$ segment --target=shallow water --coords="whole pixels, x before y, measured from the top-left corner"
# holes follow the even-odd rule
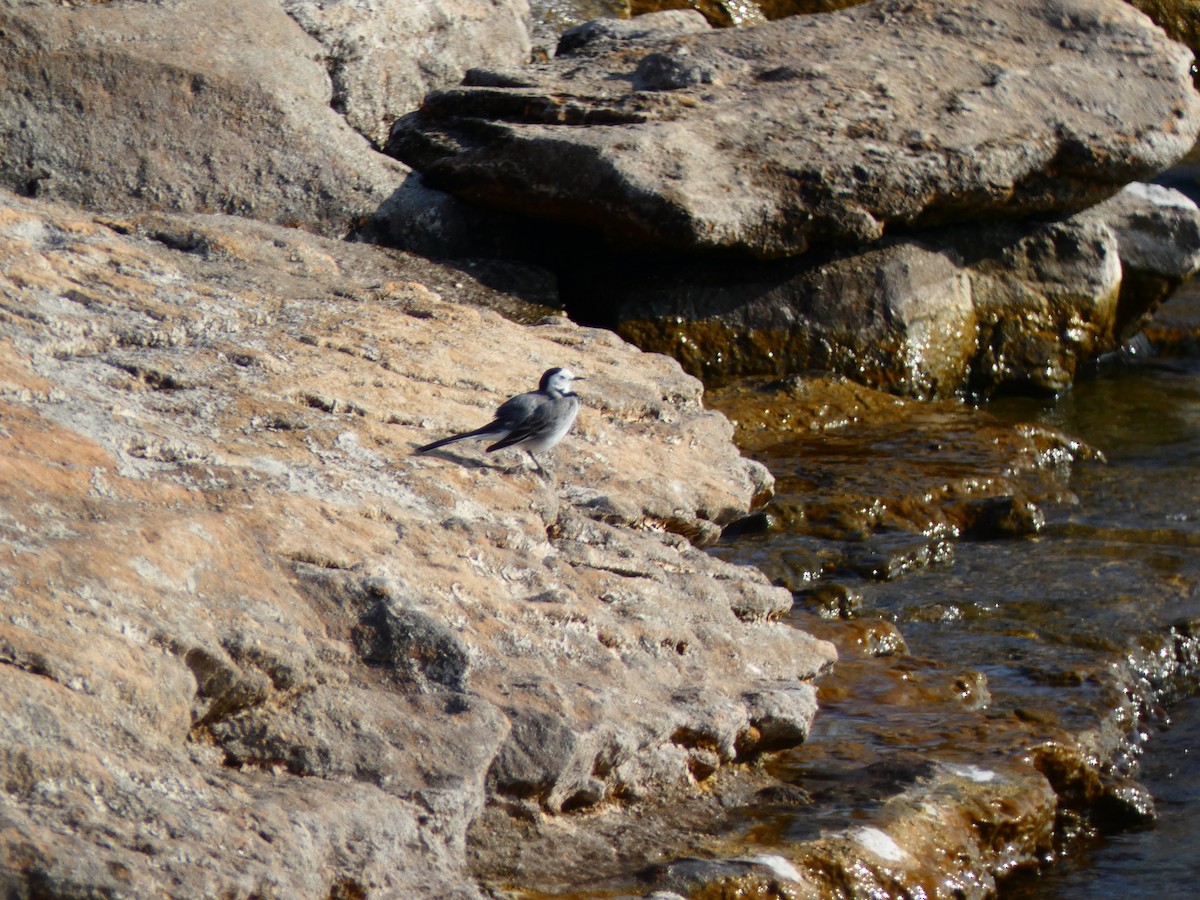
[[[1063,733],[1119,732],[1110,773],[1135,777],[1154,794],[1159,826],[1148,830],[1136,813],[1111,822],[1085,814],[1062,828],[1062,840],[1039,876],[1001,884],[1001,896],[1066,898],[1134,896],[1162,890],[1190,893],[1200,864],[1200,808],[1192,802],[1200,788],[1200,705],[1192,698],[1200,672],[1178,638],[1200,622],[1200,359],[1145,359],[1099,372],[1056,401],[1009,400],[991,403],[983,415],[1001,426],[981,425],[978,411],[942,409],[905,421],[811,433],[752,435],[746,449],[773,469],[778,481],[776,528],[764,535],[734,540],[716,552],[757,566],[797,593],[796,624],[837,642],[843,660],[821,686],[821,710],[808,742],[777,760],[773,771],[811,796],[804,810],[762,807],[731,818],[731,831],[764,844],[793,843],[855,822],[888,795],[923,777],[932,760],[969,763],[1008,756]],[[1102,459],[1078,453],[1069,475],[1051,458],[1044,468],[998,475],[989,448],[1006,423],[1032,423],[1060,430],[1100,452]],[[1045,516],[1041,529],[1018,537],[956,538],[956,517],[939,514],[946,500],[974,490],[1019,496]],[[876,513],[849,521],[845,509],[831,513],[820,499],[836,492],[885,499]]]
[[[1200,566],[1200,366],[1195,359],[1154,361],[1142,368],[1102,376],[1084,384],[1063,401],[1044,411],[1043,417],[1105,449],[1109,465],[1079,470],[1072,485],[1081,503],[1065,520],[1062,539],[1087,545],[1097,592],[1111,600],[1073,630],[1115,647],[1179,619],[1194,619],[1200,612],[1197,570]],[[1112,835],[1081,847],[1060,866],[1034,881],[1013,886],[1010,897],[1079,898],[1147,896],[1162,892],[1192,895],[1200,878],[1200,759],[1200,700],[1185,693],[1195,688],[1195,671],[1182,686],[1186,697],[1146,728],[1148,738],[1137,776],[1154,796],[1159,819],[1155,828]]]
[[[1044,875],[1035,882],[1014,889],[1009,896],[1050,900],[1092,900],[1099,897],[1186,896],[1194,894],[1200,878],[1200,700],[1194,696],[1180,703],[1171,713],[1172,724],[1155,732],[1142,765],[1141,778],[1156,798],[1159,817],[1155,829],[1115,835],[1102,842],[1085,848],[1062,869]]]

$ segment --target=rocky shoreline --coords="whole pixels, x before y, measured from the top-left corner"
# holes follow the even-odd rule
[[[721,31],[689,11],[591,23],[568,32],[555,59],[526,65],[538,39],[521,0],[352,9],[305,0],[169,3],[27,3],[0,8],[0,136],[0,533],[0,700],[5,716],[0,882],[12,896],[473,897],[552,892],[804,897],[924,889],[987,897],[1011,872],[1044,862],[1066,807],[1138,809],[1137,789],[1105,768],[1158,688],[1130,697],[1092,732],[1069,731],[1039,758],[935,764],[881,799],[871,819],[768,854],[714,826],[736,809],[805,806],[803,791],[776,768],[819,723],[818,685],[855,677],[856,643],[793,610],[806,585],[709,552],[720,537],[764,527],[775,479],[737,447],[774,416],[820,431],[859,417],[880,425],[1006,391],[1056,392],[1128,337],[1200,264],[1200,210],[1180,192],[1139,184],[1182,156],[1200,131],[1187,51],[1119,0],[974,5],[880,0],[846,11]],[[925,535],[926,556],[964,533],[1015,536],[1037,530],[1039,506],[1020,479],[1078,453],[1067,436],[970,423],[984,444],[971,486],[771,508],[850,539],[889,527]],[[476,423],[554,364],[586,374],[582,415],[543,477],[518,459],[456,449],[413,458],[414,446]],[[1126,688],[1195,655],[1189,633],[1173,649],[1130,662]],[[749,374],[787,377],[769,402],[741,381],[706,401],[703,387]],[[859,637],[877,648],[904,638],[867,627]],[[811,368],[855,379],[796,378]]]

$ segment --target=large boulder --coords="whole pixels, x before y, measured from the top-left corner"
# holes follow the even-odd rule
[[[1119,345],[1117,315],[1121,283],[1121,269],[1117,237],[1101,220],[1095,219],[1034,226],[1000,223],[954,233],[948,241],[958,249],[971,275],[972,297],[979,329],[978,347],[974,363],[974,386],[979,394],[993,393],[999,386],[1023,393],[1056,394],[1069,388],[1081,364]]]
[[[954,255],[919,242],[887,240],[873,248],[830,258],[736,265],[728,262],[694,262],[685,266],[614,267],[610,273],[590,272],[569,285],[574,298],[587,308],[612,307],[616,330],[639,346],[673,354],[688,370],[714,385],[733,377],[815,370],[837,372],[866,384],[904,394],[923,396],[960,393],[969,380],[978,337],[970,281]]]
[[[489,800],[541,816],[603,804],[658,803],[669,789],[689,795],[720,766],[803,740],[815,709],[812,679],[834,660],[832,647],[778,621],[793,599],[755,571],[716,560],[699,548],[771,492],[769,474],[737,453],[727,419],[702,407],[700,385],[672,362],[556,316],[530,328],[457,301],[496,296],[470,275],[390,251],[226,216],[100,216],[0,191],[0,534],[5,616],[0,624],[0,783],[0,885],[7,896],[479,897],[465,863],[467,827]],[[489,455],[473,446],[413,457],[417,444],[486,420],[496,405],[558,363],[588,375],[577,427],[546,459],[546,478],[512,454]]]
[[[1157,184],[1133,183],[1109,200],[1081,214],[1082,220],[1097,219],[1106,224],[1116,237],[1122,272],[1121,288],[1117,316],[1118,335],[1123,339],[1130,338],[1174,291],[1200,271],[1200,210],[1194,201],[1178,190]]]
[[[387,149],[438,185],[473,203],[588,227],[620,246],[688,251],[728,250],[765,258],[799,254],[816,242],[860,243],[878,240],[886,230],[981,219],[1077,211],[1169,166],[1190,148],[1200,130],[1200,99],[1191,86],[1189,51],[1169,40],[1150,20],[1119,0],[1068,0],[1050,5],[1024,0],[966,4],[937,0],[881,0],[839,12],[785,19],[756,27],[689,34],[652,45],[641,39],[580,60],[574,52],[518,73],[473,71],[462,88],[432,93],[419,110],[396,123]]]
[[[107,209],[150,208],[224,212],[307,227],[334,234],[345,233],[383,202],[407,173],[404,168],[371,153],[369,144],[330,107],[331,88],[319,44],[303,32],[275,0],[210,0],[198,3],[60,5],[54,4],[6,5],[0,12],[5,89],[0,98],[0,142],[7,148],[0,162],[0,182],[22,193]]]

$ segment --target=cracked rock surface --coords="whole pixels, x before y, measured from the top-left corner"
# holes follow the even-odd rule
[[[488,310],[449,301],[490,294],[468,274],[372,246],[344,244],[264,224],[213,216],[109,217],[0,193],[0,591],[0,672],[3,880],[56,894],[478,897],[465,865],[467,827],[490,801],[555,813],[623,802],[634,808],[671,789],[688,791],[724,765],[803,740],[815,709],[812,679],[833,662],[833,647],[774,620],[792,601],[756,571],[715,560],[698,548],[770,492],[770,476],[735,451],[727,419],[702,407],[700,385],[668,358],[641,353],[610,334],[555,318],[524,328]],[[495,406],[557,364],[587,375],[577,427],[548,457],[545,478],[517,455],[487,455],[475,444],[414,458],[415,445],[486,420]]]

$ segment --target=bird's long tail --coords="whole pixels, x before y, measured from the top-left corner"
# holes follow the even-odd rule
[[[472,431],[450,436],[416,448],[413,453],[420,454],[460,441],[485,438],[496,434],[492,426],[486,426]]]

